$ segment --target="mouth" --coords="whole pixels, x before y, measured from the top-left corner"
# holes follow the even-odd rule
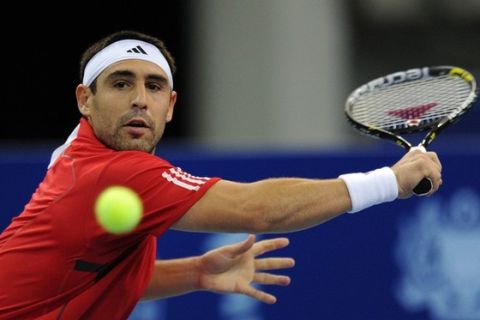
[[[123,126],[127,131],[130,136],[135,139],[139,139],[147,134],[152,130],[151,126],[148,121],[140,117],[134,117],[136,118],[129,119]]]
[[[146,120],[145,120],[142,118],[135,118],[131,119],[126,123],[122,126],[126,127],[137,128],[141,128],[150,129],[150,127]]]

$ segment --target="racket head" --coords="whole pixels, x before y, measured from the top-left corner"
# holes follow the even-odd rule
[[[471,73],[462,68],[453,66],[435,66],[410,69],[389,74],[375,79],[355,89],[349,96],[345,105],[345,113],[350,123],[361,132],[374,137],[388,139],[407,149],[411,147],[410,143],[400,135],[431,131],[423,142],[425,146],[432,141],[440,130],[459,119],[466,111],[470,109],[477,96],[477,87],[475,79]]]

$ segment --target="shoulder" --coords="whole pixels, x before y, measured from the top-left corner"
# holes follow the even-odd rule
[[[137,175],[146,172],[153,174],[156,172],[160,173],[173,167],[173,165],[168,161],[155,155],[140,151],[121,151],[116,153],[105,163],[104,167],[105,173],[108,173],[112,175],[123,175],[132,174]]]
[[[167,160],[159,157],[153,154],[141,151],[119,151],[114,154],[111,160],[112,165],[122,166],[131,165],[136,166],[137,164],[143,166],[147,165],[152,166],[173,166]]]

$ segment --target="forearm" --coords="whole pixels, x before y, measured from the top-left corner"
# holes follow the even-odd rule
[[[295,231],[311,227],[320,224],[333,218],[347,211],[351,208],[351,204],[349,194],[344,182],[338,179],[326,180],[320,180],[298,179],[291,178],[289,179],[270,179],[257,182],[252,184],[250,194],[244,202],[244,212],[257,212],[257,215],[264,218],[260,222],[260,232],[270,231],[275,232],[284,232]]]
[[[279,178],[277,179],[268,179],[252,183],[238,183],[222,180],[212,187],[206,194],[180,221],[175,227],[184,230],[263,233],[270,232],[287,232],[299,230],[314,226],[324,222],[350,210],[351,204],[347,188],[344,182],[339,179],[321,180],[289,178]]]
[[[188,293],[194,291],[199,290],[199,278],[198,257],[193,257],[189,258],[168,260],[156,260],[151,279],[142,297],[143,300],[165,298]]]

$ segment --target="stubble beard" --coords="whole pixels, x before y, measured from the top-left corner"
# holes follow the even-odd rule
[[[155,132],[154,128],[150,128],[150,134],[145,134],[139,137],[133,136],[129,133],[125,127],[121,126],[117,126],[113,133],[107,134],[101,134],[99,138],[103,143],[112,149],[119,151],[125,151],[129,150],[142,151],[149,153],[153,153],[157,144],[161,138],[161,133],[157,138],[154,133]]]

